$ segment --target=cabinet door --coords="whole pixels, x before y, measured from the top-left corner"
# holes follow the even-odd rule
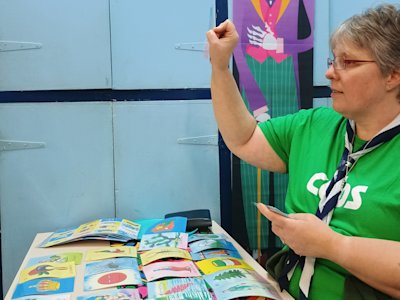
[[[117,216],[131,219],[150,218],[159,218],[170,212],[198,209],[210,209],[212,218],[219,222],[220,218],[219,168],[217,138],[217,129],[210,100],[192,100],[184,101],[119,102],[115,104],[114,115],[115,166],[116,208]]]
[[[58,229],[76,225],[102,217],[114,217],[113,154],[112,123],[112,103],[46,103],[24,104],[0,104],[0,182],[2,259],[4,292],[7,291],[36,233],[53,231]]]
[[[111,66],[110,43],[109,14],[109,0],[88,0],[84,1],[74,0],[0,0],[0,90],[12,91],[27,90],[78,89],[111,88]]]
[[[208,88],[210,84],[210,63],[205,53],[206,41],[206,33],[215,23],[215,0],[172,0],[168,1],[162,0],[147,1],[131,0],[115,0],[110,2],[111,10],[111,31],[113,72],[113,89],[165,89],[188,88]]]

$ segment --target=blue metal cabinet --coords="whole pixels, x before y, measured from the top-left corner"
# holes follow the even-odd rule
[[[325,73],[327,69],[327,65],[326,63],[327,57],[331,56],[329,45],[330,34],[345,20],[355,14],[359,13],[368,8],[375,5],[377,5],[381,2],[374,0],[355,0],[351,1],[345,0],[332,0],[328,1],[315,1],[316,12],[315,19],[314,65],[314,85],[319,86],[324,86],[329,85],[329,81],[325,77]],[[384,2],[389,3],[398,4],[400,0],[387,0]]]
[[[324,75],[327,69],[327,59],[330,55],[329,40],[330,31],[329,26],[329,1],[321,1],[315,0],[314,37],[314,44],[313,67],[313,84],[317,86],[325,86],[329,84],[328,80],[326,79]]]
[[[215,0],[173,0],[169,1],[161,0],[149,1],[127,0],[110,0],[111,14],[112,60],[113,89],[165,89],[188,88],[208,88],[210,84],[210,64],[205,52],[206,42],[206,33],[215,23]]]
[[[47,232],[93,220],[102,217],[113,217],[115,213],[114,200],[113,171],[112,103],[108,102],[100,103],[64,103],[0,104],[0,187],[3,283],[4,292],[7,291],[31,243],[37,232]]]
[[[3,279],[4,292],[8,289],[36,232],[51,231],[89,221],[97,218],[115,216],[132,219],[145,218],[158,218],[172,211],[206,208],[211,210],[212,218],[220,221],[220,200],[217,128],[213,114],[211,100],[184,100],[180,101],[114,102],[46,103],[0,103],[0,183]]]
[[[109,11],[109,0],[88,0],[84,1],[72,0],[60,0],[56,1],[48,0],[0,0],[0,91],[41,90],[64,89],[94,89],[111,87],[111,65]]]
[[[157,101],[135,102],[119,102],[114,105],[114,120],[116,212],[117,216],[131,219],[144,218],[159,218],[170,212],[195,209],[210,209],[212,217],[216,220],[220,220],[219,164],[218,160],[217,129],[210,100],[192,100],[188,101]]]

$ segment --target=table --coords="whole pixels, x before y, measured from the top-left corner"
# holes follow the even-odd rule
[[[39,248],[37,246],[52,233],[38,233],[35,238],[22,263],[20,268],[11,285],[4,299],[7,300],[12,299],[12,295],[18,282],[19,276],[21,271],[32,257],[44,256],[62,252],[81,252],[85,253],[86,251],[110,246],[108,241],[94,240],[89,240],[76,242],[47,248]],[[277,291],[282,300],[288,300],[293,299],[285,290],[282,294],[279,290],[278,284],[276,282],[273,278],[269,276],[265,269],[255,260],[251,256],[251,255],[240,246],[220,225],[213,221],[211,229],[213,233],[222,233],[226,235],[228,241],[232,243],[241,255],[244,261],[248,264]],[[71,299],[76,299],[76,294],[84,294],[90,292],[83,292],[83,280],[85,263],[82,260],[81,264],[76,266],[76,275],[74,292],[72,295]]]
[[[238,243],[217,223],[213,221],[212,224],[212,233],[222,233],[226,235],[228,240],[233,244],[240,254],[245,262],[249,265],[263,278],[272,286],[281,298],[283,300],[290,300],[294,298],[285,291],[280,293],[279,285],[255,259]]]

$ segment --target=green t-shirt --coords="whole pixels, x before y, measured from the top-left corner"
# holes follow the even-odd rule
[[[343,153],[346,121],[342,116],[329,108],[319,108],[315,109],[302,110],[294,114],[271,119],[259,125],[265,136],[279,157],[286,163],[289,175],[288,189],[285,201],[286,208],[289,213],[310,213],[315,214],[320,199],[319,194],[326,191],[328,181],[332,178]],[[400,152],[400,134],[393,139],[360,158],[348,175],[347,183],[335,209],[329,226],[334,230],[345,235],[400,241],[400,174],[399,170]],[[308,299],[343,299],[344,281],[348,272],[333,262],[322,259],[317,259],[312,283]],[[290,281],[290,293],[297,298],[299,294],[298,282],[301,274],[298,267]],[[356,138],[354,148],[358,149],[364,142]]]

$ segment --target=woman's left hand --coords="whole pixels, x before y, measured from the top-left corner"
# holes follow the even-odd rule
[[[329,252],[337,245],[336,241],[341,235],[332,230],[330,227],[316,216],[311,214],[300,213],[296,214],[291,214],[287,217],[282,216],[270,210],[263,204],[260,203],[257,206],[259,210],[265,217],[271,221],[272,225],[272,231],[297,254],[303,256],[308,256],[321,258],[325,258],[329,257]]]

